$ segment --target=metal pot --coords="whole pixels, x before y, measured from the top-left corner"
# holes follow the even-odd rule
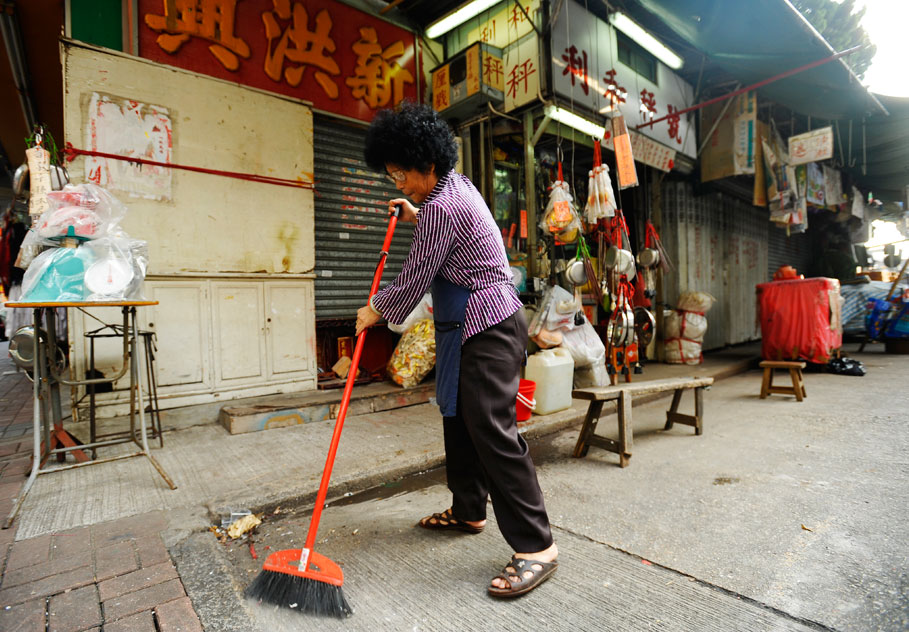
[[[584,262],[578,258],[569,263],[565,271],[566,280],[573,285],[578,286],[584,286],[587,282],[587,277]]]
[[[660,259],[660,255],[658,250],[651,248],[644,248],[637,254],[637,262],[639,266],[645,269],[655,268],[659,263]]]
[[[614,245],[607,250],[604,263],[608,269],[615,270],[618,274],[626,276],[630,280],[634,279],[635,273],[634,256],[630,251],[618,248]]]
[[[635,329],[637,330],[638,340],[641,345],[646,347],[651,342],[653,338],[656,326],[656,321],[652,313],[644,307],[636,307],[634,310],[634,317]]]

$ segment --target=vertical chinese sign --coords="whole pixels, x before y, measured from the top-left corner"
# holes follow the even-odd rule
[[[413,34],[339,2],[326,0],[139,0],[140,55],[155,61],[257,88],[309,101],[317,109],[367,121],[371,120],[377,109],[394,106],[405,99],[417,100],[416,42]]]
[[[674,114],[693,104],[693,88],[660,62],[656,63],[655,83],[619,61],[616,32],[610,25],[599,19],[576,2],[568,0],[552,26],[551,53],[553,91],[578,107],[607,116],[620,114],[625,117],[629,133],[633,130],[678,152],[694,158],[696,152],[696,142],[694,130],[687,117]],[[668,117],[652,125],[645,124],[664,117]]]

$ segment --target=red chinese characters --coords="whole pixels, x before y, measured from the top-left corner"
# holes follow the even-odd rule
[[[529,77],[536,72],[532,61],[528,59],[523,61],[512,68],[507,81],[506,91],[507,95],[513,99],[517,98],[519,89],[525,95],[528,91],[528,87]]]
[[[143,0],[137,0],[140,15],[139,54],[151,60],[308,101],[317,108],[367,121],[372,119],[376,108],[393,106],[405,99],[417,99],[416,44],[412,33],[336,0]]]
[[[649,91],[646,88],[641,90],[640,97],[640,108],[642,123],[652,119],[657,112],[656,101],[654,93]]]
[[[614,68],[604,73],[604,81],[606,88],[603,96],[609,101],[609,105],[613,110],[621,103],[626,103],[627,93],[624,87],[618,85],[616,77],[617,71]]]
[[[680,128],[680,118],[677,112],[680,111],[671,104],[667,106],[667,111],[669,115],[667,120],[669,138],[676,140],[677,144],[682,144],[682,139],[679,128]]]
[[[572,86],[575,86],[575,79],[577,78],[585,94],[589,94],[588,75],[588,59],[587,52],[583,50],[579,52],[577,48],[573,45],[566,49],[562,57],[566,65],[563,71],[563,75],[569,74]]]
[[[490,55],[486,55],[483,60],[483,64],[482,71],[484,83],[494,86],[500,85],[503,78],[504,69],[503,68],[503,62],[500,58],[494,57]]]
[[[149,28],[160,33],[156,40],[161,49],[174,55],[191,37],[198,37],[213,42],[208,51],[228,70],[235,71],[239,66],[238,56],[245,58],[250,57],[250,49],[246,42],[234,34],[234,30],[237,0],[163,0],[164,15],[146,14],[144,20]]]
[[[378,37],[373,27],[362,27],[360,31],[361,39],[352,46],[358,57],[354,76],[348,78],[344,81],[351,89],[351,94],[356,98],[362,99],[370,108],[385,107],[391,102],[396,104],[404,98],[404,84],[412,84],[414,80],[413,75],[394,61],[404,55],[404,44],[400,40],[393,43],[383,50],[382,46],[378,44]]]
[[[262,14],[268,46],[265,62],[265,73],[275,81],[280,81],[282,74],[291,86],[299,85],[307,66],[314,67],[314,78],[330,99],[338,99],[338,86],[330,76],[341,74],[338,65],[328,53],[335,53],[336,47],[330,35],[333,20],[327,10],[323,9],[316,14],[314,30],[310,31],[307,11],[301,3],[294,3],[292,9],[289,0],[274,0],[274,10]],[[292,18],[292,23],[282,30],[278,20],[287,20]],[[285,68],[285,60],[295,64]]]

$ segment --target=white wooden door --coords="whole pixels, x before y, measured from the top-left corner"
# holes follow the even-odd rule
[[[269,380],[294,377],[305,378],[314,378],[316,373],[315,358],[315,323],[313,281],[265,282],[266,305],[265,320]]]
[[[264,357],[263,288],[260,282],[212,282],[212,302],[214,314],[214,365],[217,385],[240,382],[247,383],[264,380]]]
[[[159,389],[172,393],[211,388],[213,383],[209,339],[211,313],[207,282],[202,280],[172,281],[148,280],[144,287],[146,298],[160,302],[155,306],[141,308],[139,313],[143,326],[156,333],[156,378]]]

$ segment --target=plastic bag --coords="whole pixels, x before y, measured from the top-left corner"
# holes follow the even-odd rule
[[[110,235],[118,235],[122,233],[119,224],[126,212],[126,207],[105,189],[94,184],[86,183],[75,185],[68,184],[59,191],[48,192],[48,208],[34,223],[23,241],[23,248],[34,244],[51,245],[57,246],[63,238],[69,235],[85,240],[95,239]]]
[[[87,296],[86,300],[97,301],[144,300],[141,290],[146,273],[148,257],[147,241],[126,238],[104,237],[84,244],[77,249],[92,252],[93,263],[86,268],[84,275],[84,283]]]
[[[390,330],[399,334],[403,334],[421,320],[433,318],[432,295],[427,292],[422,298],[414,309],[408,315],[405,319],[402,324],[398,325],[389,322],[387,325]]]
[[[432,319],[425,319],[419,321],[403,334],[387,364],[387,372],[394,382],[406,388],[415,386],[422,381],[435,365],[435,338],[434,325]]]
[[[573,359],[576,368],[588,366],[599,360],[603,361],[605,368],[605,346],[593,327],[584,316],[582,325],[562,331],[562,347],[567,348]]]
[[[84,284],[85,271],[95,262],[95,254],[90,249],[80,248],[56,248],[44,251],[34,258],[23,276],[21,302],[76,302],[85,300],[87,295]]]
[[[581,227],[578,213],[574,206],[573,198],[567,182],[560,180],[553,182],[548,203],[540,221],[540,226],[543,231],[554,236],[564,243],[572,243],[576,240]]]
[[[604,356],[587,366],[576,368],[573,377],[573,388],[583,388],[605,386],[610,383],[609,375],[605,365],[605,353]]]
[[[687,291],[681,293],[676,306],[679,310],[703,313],[709,311],[716,299],[710,294],[706,292]]]
[[[827,368],[829,372],[842,375],[859,376],[864,376],[866,372],[863,362],[849,358],[834,358],[828,363]]]
[[[595,167],[589,173],[588,199],[585,211],[587,222],[595,225],[599,219],[613,217],[617,207],[607,165],[601,164]]]

